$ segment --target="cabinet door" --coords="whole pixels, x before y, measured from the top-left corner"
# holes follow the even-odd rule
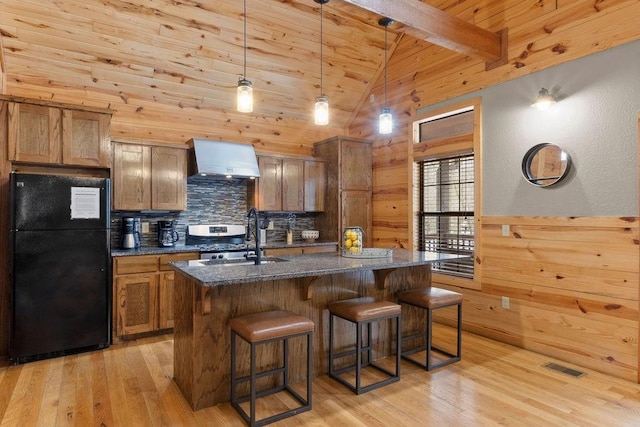
[[[282,163],[281,159],[272,157],[259,157],[258,162],[260,173],[260,177],[257,181],[256,208],[262,211],[280,211],[282,208]]]
[[[324,211],[326,184],[326,179],[325,162],[321,161],[314,161],[308,160],[304,162],[304,211],[309,212],[320,212]]]
[[[91,166],[102,167],[109,167],[110,161],[110,115],[101,113],[72,110],[62,110],[62,163],[69,165]]]
[[[113,167],[112,171],[113,185],[113,209],[128,210],[143,210],[150,209],[151,203],[151,148],[147,146],[114,143],[113,146]]]
[[[344,230],[345,227],[352,226],[358,226],[362,227],[365,233],[365,247],[371,247],[372,242],[370,225],[372,221],[371,191],[342,191],[342,213],[340,230]]]
[[[60,109],[51,107],[36,105],[16,103],[9,103],[8,114],[8,159],[14,161],[37,163],[56,164],[61,162],[61,132],[62,126]]]
[[[342,143],[341,172],[342,170],[342,190],[370,190],[372,183],[372,158],[371,145],[363,142],[344,140]]]
[[[173,299],[174,281],[175,273],[172,271],[159,274],[159,329],[166,329],[174,327],[174,303]]]
[[[305,187],[304,182],[304,161],[296,159],[282,159],[282,206],[281,210],[290,212],[293,211],[304,211],[304,191]]]
[[[134,334],[152,331],[156,329],[158,324],[157,309],[157,297],[158,291],[157,286],[158,274],[155,273],[151,274],[142,274],[121,276],[116,278],[116,329],[118,337],[130,334]]]
[[[170,210],[175,211],[182,210],[186,210],[186,200],[187,150],[176,148],[152,147],[152,165],[151,172],[152,180],[151,189],[152,193],[151,208],[155,210]]]

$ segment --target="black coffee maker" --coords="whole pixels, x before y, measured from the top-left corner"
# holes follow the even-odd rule
[[[171,220],[166,221],[158,221],[158,245],[161,247],[173,247],[179,239],[179,235],[175,228],[175,221]]]
[[[140,248],[141,244],[141,223],[140,218],[130,217],[123,217],[121,225],[121,245],[120,245],[122,249],[136,249]]]

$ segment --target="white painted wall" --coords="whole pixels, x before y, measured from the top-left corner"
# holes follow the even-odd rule
[[[640,40],[538,72],[433,106],[422,108],[420,113],[477,96],[482,97],[483,113],[483,216],[638,216],[638,119],[640,112]],[[545,142],[556,143],[571,155],[573,165],[569,175],[561,182],[551,187],[541,188],[531,185],[521,175],[521,163],[524,155],[532,146]],[[558,90],[563,98],[548,111],[539,111],[529,107],[541,87]]]

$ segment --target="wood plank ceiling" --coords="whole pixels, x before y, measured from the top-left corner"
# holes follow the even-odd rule
[[[235,88],[243,70],[243,0],[224,1],[214,0],[3,0],[0,4],[0,30],[8,89],[40,86],[77,91],[84,87],[92,96],[82,102],[93,106],[110,107],[114,104],[157,103],[184,108],[235,111]],[[247,77],[254,85],[254,116],[310,122],[314,98],[320,94],[320,22],[319,5],[312,0],[247,1]],[[333,120],[330,126],[341,130],[351,122],[379,77],[384,65],[384,29],[377,24],[381,15],[361,7],[380,2],[334,0],[324,6],[323,69],[323,90],[329,97]],[[407,30],[403,24],[394,24],[389,29],[390,51],[396,35]],[[487,60],[496,58],[494,43],[484,55]],[[424,2],[439,8],[447,3],[440,0]],[[413,35],[421,35],[420,31],[408,31]]]

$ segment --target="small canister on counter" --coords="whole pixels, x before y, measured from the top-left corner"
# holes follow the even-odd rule
[[[349,226],[345,228],[343,235],[343,251],[347,252],[358,253],[362,252],[363,245],[364,241],[364,231],[361,227],[357,226]]]

